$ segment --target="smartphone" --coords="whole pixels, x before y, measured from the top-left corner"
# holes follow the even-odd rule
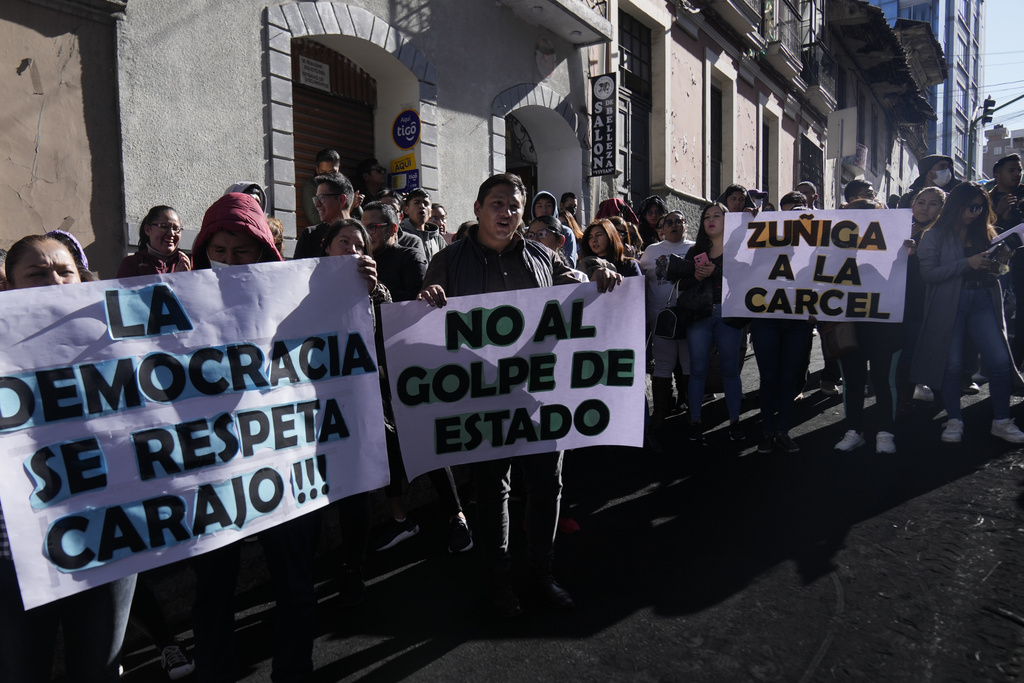
[[[694,260],[695,264],[699,265],[703,265],[709,262],[709,258],[706,252],[703,252],[695,256]]]

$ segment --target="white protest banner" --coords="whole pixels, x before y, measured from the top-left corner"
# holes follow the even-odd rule
[[[723,317],[767,316],[800,319],[816,316],[820,320],[855,320],[881,322],[902,322],[908,251],[903,242],[911,237],[912,215],[911,210],[834,210],[822,211],[763,212],[754,217],[747,213],[727,213],[725,220],[724,252]]]
[[[25,607],[30,608],[121,577],[217,548],[326,505],[328,501],[383,486],[389,479],[370,303],[354,257],[331,257],[0,293],[4,311],[0,328],[0,498]]]
[[[607,444],[642,446],[644,411],[644,278],[628,278],[611,293],[599,294],[594,283],[449,298],[445,308],[431,310],[423,301],[405,302],[382,306],[386,361],[405,468],[409,478],[445,466],[587,446]]]

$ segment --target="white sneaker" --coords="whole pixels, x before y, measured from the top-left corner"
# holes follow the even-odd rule
[[[943,425],[943,431],[941,437],[941,441],[949,443],[960,443],[963,435],[963,421],[958,419],[948,419]]]
[[[927,402],[934,402],[934,393],[928,386],[920,384],[916,384],[912,399]]]
[[[876,440],[876,453],[881,454],[892,454],[896,453],[896,447],[894,441],[894,434],[887,432],[881,431],[877,433]]]
[[[1016,425],[1010,417],[1002,420],[993,420],[991,428],[991,434],[1010,443],[1024,443],[1024,433]]]
[[[848,430],[841,441],[835,445],[834,449],[844,452],[848,452],[866,444],[866,442],[862,434],[854,430]]]

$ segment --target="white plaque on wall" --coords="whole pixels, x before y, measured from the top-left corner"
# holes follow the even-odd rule
[[[330,68],[328,64],[308,58],[304,56],[300,56],[299,83],[331,93]]]

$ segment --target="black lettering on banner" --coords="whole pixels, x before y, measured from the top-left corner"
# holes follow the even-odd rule
[[[24,425],[31,417],[35,406],[35,397],[29,385],[22,380],[15,377],[1,377],[0,382],[0,392],[5,390],[13,392],[17,398],[18,408],[12,415],[0,415],[0,431]]]
[[[295,369],[286,344],[281,341],[276,341],[273,346],[271,357],[270,370],[270,385],[276,387],[282,379],[286,379],[291,384],[298,383],[300,379]]]
[[[201,393],[207,395],[218,395],[227,391],[230,385],[226,378],[222,376],[212,382],[206,379],[203,370],[203,365],[210,360],[217,363],[223,362],[224,354],[219,348],[209,347],[200,349],[194,352],[189,362],[188,376],[193,386]]]
[[[264,358],[262,350],[256,345],[249,343],[243,343],[227,346],[227,353],[231,370],[231,378],[232,388],[236,391],[243,391],[247,390],[245,378],[249,378],[255,388],[268,387],[268,380],[260,373]]]
[[[782,277],[791,281],[795,280],[795,276],[788,256],[784,254],[779,255],[768,276],[768,280],[774,280]]]
[[[70,367],[63,367],[44,370],[40,370],[35,373],[45,421],[55,421],[80,417],[84,414],[82,402],[66,403],[69,399],[76,399],[78,395],[74,370]],[[71,382],[62,386],[58,386],[59,382]]]
[[[83,548],[81,552],[76,555],[71,555],[67,553],[63,545],[64,536],[70,532],[85,533],[88,527],[88,520],[80,516],[73,515],[59,519],[50,526],[46,538],[46,547],[47,557],[60,569],[71,571],[85,567],[96,557],[95,553],[87,547]]]
[[[263,411],[256,410],[238,413],[236,417],[238,426],[238,437],[241,444],[242,457],[248,457],[253,455],[255,451],[254,446],[266,440],[270,433],[270,422]]]
[[[171,327],[177,332],[191,331],[193,327],[187,315],[169,286],[163,283],[159,283],[153,287],[147,331],[148,335],[162,335],[164,327]]]
[[[744,302],[746,307],[749,311],[757,313],[764,312],[766,308],[765,299],[767,292],[764,288],[754,287],[747,291],[745,295]]]
[[[82,364],[79,369],[88,413],[95,414],[103,412],[103,406],[100,401],[101,396],[108,407],[116,411],[120,406],[123,397],[125,409],[142,406],[142,398],[135,380],[135,370],[132,358],[117,359],[113,378],[109,384],[94,364]]]
[[[266,466],[254,473],[250,480],[248,489],[249,499],[254,509],[261,513],[268,513],[277,508],[283,498],[284,488],[282,477],[275,469]],[[264,481],[272,483],[271,495],[265,499],[261,497],[260,486]]]
[[[200,455],[198,451],[213,448],[209,432],[209,425],[206,418],[196,420],[177,424],[175,428],[180,446],[183,466],[185,471],[202,468],[215,464],[215,454],[211,451]]]
[[[39,500],[44,504],[48,503],[58,495],[63,485],[63,481],[58,472],[47,465],[47,461],[56,456],[48,446],[37,450],[29,460],[29,467],[32,473],[43,482],[43,486],[35,492]]]
[[[299,364],[301,372],[312,380],[318,380],[326,376],[328,369],[323,365],[313,366],[310,361],[310,355],[315,350],[322,351],[325,346],[324,341],[318,337],[310,337],[304,341],[300,347],[299,356]]]
[[[94,436],[80,441],[61,444],[61,453],[68,481],[68,488],[71,495],[103,488],[107,485],[107,477],[104,468],[104,461],[98,441]],[[92,476],[86,474],[93,470],[101,470]],[[82,457],[82,453],[94,453],[88,457]]]
[[[122,315],[119,298],[119,290],[106,290],[105,296],[106,311],[111,338],[116,339],[122,339],[136,337],[142,337],[146,334],[144,325],[141,322],[133,325],[125,325]]]
[[[138,381],[143,393],[152,400],[160,402],[172,402],[177,399],[184,390],[186,386],[185,370],[177,359],[165,353],[154,353],[145,357],[139,366],[138,375]],[[171,381],[167,387],[160,386],[155,380],[156,372],[161,368],[168,370],[171,376]]]
[[[128,516],[120,506],[115,505],[105,509],[101,531],[97,561],[102,562],[108,562],[117,550],[127,548],[133,553],[141,552],[147,549],[146,543],[131,522]]]
[[[364,373],[373,373],[377,371],[372,358],[360,334],[356,333],[349,333],[347,341],[342,366],[341,374],[344,376],[350,376],[355,370],[360,369]]]
[[[170,432],[161,428],[150,429],[134,432],[131,436],[141,480],[146,481],[156,477],[153,463],[159,463],[164,472],[168,475],[181,473],[181,469],[173,457],[175,447],[174,438]]]
[[[192,532],[193,536],[197,537],[206,533],[206,528],[211,525],[216,525],[226,529],[231,525],[232,521],[226,508],[211,484],[202,484],[197,487],[196,494],[196,499]],[[244,510],[244,501],[242,506]]]
[[[336,438],[347,438],[350,434],[339,406],[334,398],[330,398],[325,402],[324,415],[318,439],[318,443],[323,443]]]
[[[169,531],[176,541],[181,542],[188,540],[192,535],[185,523],[186,502],[177,496],[165,495],[144,501],[143,505],[145,513],[150,548],[159,548],[164,546],[166,542],[164,531]]]
[[[596,399],[590,399],[579,404],[574,412],[573,424],[576,430],[583,435],[591,437],[602,433],[610,423],[610,412],[606,404]]]

